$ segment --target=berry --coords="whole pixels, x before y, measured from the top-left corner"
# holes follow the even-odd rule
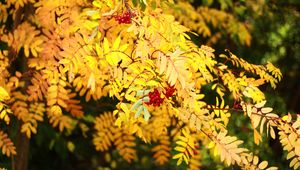
[[[148,105],[159,106],[163,103],[163,102],[165,98],[167,98],[172,97],[174,93],[176,90],[174,86],[169,86],[165,88],[165,94],[164,92],[165,97],[163,98],[161,98],[160,93],[157,89],[154,89],[154,91],[149,93],[148,95],[150,99],[150,101],[145,103]]]
[[[159,91],[156,89],[154,89],[154,91],[149,93],[148,95],[150,99],[150,101],[145,104],[156,106],[159,106],[163,103],[164,99],[165,98],[161,98],[160,95]]]
[[[131,22],[131,18],[136,16],[136,14],[129,11],[124,12],[123,14],[114,16],[115,20],[118,21],[119,24],[124,24],[122,23],[126,24],[130,24]]]
[[[173,86],[167,86],[169,87],[165,88],[166,93],[165,94],[166,98],[172,97],[174,92],[176,91],[175,87]]]

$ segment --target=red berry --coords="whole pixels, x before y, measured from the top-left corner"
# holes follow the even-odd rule
[[[148,95],[150,99],[150,101],[145,104],[156,106],[159,106],[163,103],[164,99],[165,98],[161,98],[160,95],[159,91],[156,89],[154,89],[154,91],[149,93]]]
[[[167,86],[169,87],[165,88],[165,92],[166,90],[165,94],[166,98],[172,97],[173,95],[173,94],[176,90],[174,86]]]
[[[116,21],[118,21],[119,24],[124,24],[122,23],[126,24],[130,24],[131,22],[131,18],[137,15],[129,11],[127,11],[122,14],[120,15],[117,15],[114,17]]]

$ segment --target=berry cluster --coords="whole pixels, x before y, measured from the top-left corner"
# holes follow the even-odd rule
[[[131,18],[135,16],[135,14],[129,11],[124,12],[123,14],[117,15],[114,17],[116,21],[118,21],[119,24],[123,24],[122,23],[126,24],[130,24],[131,22]]]
[[[177,90],[173,87],[175,86],[167,86],[169,87],[165,88],[166,93],[164,93],[165,97],[165,98],[162,98],[161,99],[160,92],[156,89],[154,89],[154,91],[149,93],[148,95],[150,99],[150,101],[145,104],[156,106],[160,106],[163,103],[164,99],[173,96],[173,93]]]
[[[165,89],[166,93],[165,94],[166,98],[168,98],[173,96],[173,94],[176,90],[174,86],[170,86],[166,88]]]
[[[148,95],[150,99],[150,101],[146,103],[149,105],[158,106],[159,106],[163,103],[164,99],[165,98],[161,98],[160,95],[159,91],[156,89],[154,91],[149,93]]]

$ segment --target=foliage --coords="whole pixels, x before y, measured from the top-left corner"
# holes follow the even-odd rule
[[[203,45],[199,46],[192,41],[189,32],[194,31],[208,38],[211,45],[222,38],[220,31],[212,35],[208,23],[218,30],[226,29],[228,34],[239,38],[240,43],[249,45],[251,38],[246,27],[233,16],[228,13],[202,7],[195,9],[185,1],[176,2],[160,0],[126,1],[101,0],[87,1],[58,0],[50,1],[43,0],[35,1],[9,0],[0,4],[0,8],[3,13],[0,18],[0,41],[6,45],[0,52],[1,65],[0,90],[1,122],[7,123],[0,132],[0,147],[6,156],[17,155],[14,145],[4,130],[17,122],[21,124],[19,133],[24,133],[30,139],[37,133],[40,125],[48,122],[61,133],[66,136],[75,133],[79,129],[85,137],[87,132],[92,135],[92,141],[97,151],[110,153],[103,157],[109,157],[117,152],[124,160],[105,159],[110,163],[139,162],[139,147],[146,147],[146,151],[153,153],[154,162],[159,165],[168,164],[173,157],[179,166],[184,162],[189,165],[189,169],[196,169],[201,166],[201,154],[203,148],[209,150],[213,158],[227,166],[239,166],[243,169],[278,169],[274,167],[268,167],[268,161],[259,161],[257,154],[243,146],[243,142],[227,130],[233,114],[249,119],[254,135],[254,143],[259,144],[262,140],[265,131],[273,138],[279,135],[280,142],[287,153],[287,159],[291,159],[290,166],[296,169],[300,166],[300,117],[289,114],[282,116],[272,112],[273,108],[265,106],[266,98],[260,87],[269,83],[273,89],[282,78],[281,71],[269,62],[262,65],[252,64],[238,57],[227,49],[226,54],[216,55],[214,48]],[[99,102],[108,97],[117,101],[112,110],[105,112],[103,107],[96,107],[97,114],[91,113],[89,102]],[[191,12],[191,23],[181,18],[183,12]],[[75,144],[68,141],[68,151],[74,152]],[[94,126],[94,130],[88,130],[90,121]],[[274,129],[279,130],[278,135]]]
[[[174,4],[173,8],[166,8],[169,13],[174,15],[180,23],[181,23],[203,37],[203,39],[206,39],[206,44],[210,45],[218,43],[220,41],[222,41],[228,37],[237,43],[240,44],[249,46],[251,42],[251,36],[248,29],[246,24],[239,21],[237,17],[225,11],[214,8],[209,8],[209,6],[201,5],[203,6],[194,7],[192,4],[185,0],[182,0],[175,4]],[[223,3],[224,5],[224,1],[220,1],[222,7]]]

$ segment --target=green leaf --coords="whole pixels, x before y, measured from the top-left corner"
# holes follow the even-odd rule
[[[152,90],[138,90],[136,96],[141,97],[141,96],[148,95],[148,93]]]
[[[135,110],[136,109],[141,105],[142,105],[142,99],[139,99],[139,100],[135,102],[131,108],[131,110]]]
[[[147,108],[143,106],[144,108],[144,117],[145,121],[148,121],[151,115],[150,114]]]
[[[150,100],[149,96],[145,96],[143,99],[144,102],[149,102]]]
[[[75,149],[75,146],[73,142],[69,141],[67,143],[67,147],[69,151],[73,153]]]
[[[145,106],[140,106],[135,114],[135,118],[138,118],[143,110],[143,107]]]

